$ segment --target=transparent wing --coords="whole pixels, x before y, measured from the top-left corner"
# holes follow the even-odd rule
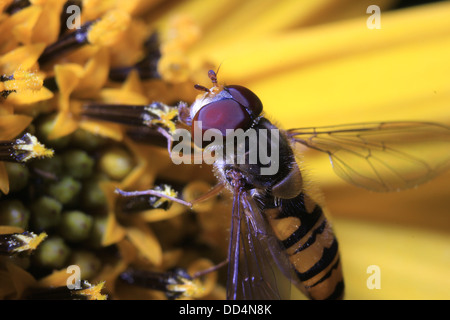
[[[375,191],[384,192],[410,188],[429,180],[446,170],[450,167],[450,128],[441,124],[424,122],[387,122],[383,123],[366,123],[336,126],[309,128],[302,128],[287,130],[287,134],[291,139],[308,147],[327,153],[335,171],[341,178],[355,185]]]
[[[269,228],[250,196],[245,193],[241,193],[234,196],[229,252],[228,278],[227,289],[227,299],[236,300],[244,299],[247,300],[265,300],[286,299],[290,299],[290,279],[283,274],[289,275],[290,264],[288,259],[281,247],[281,243],[270,233]]]

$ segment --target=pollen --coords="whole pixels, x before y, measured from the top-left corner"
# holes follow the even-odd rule
[[[86,297],[89,300],[106,300],[108,296],[104,294],[101,293],[101,291],[105,285],[105,281],[101,282],[100,283],[96,285],[92,285],[86,281],[85,282],[85,283],[88,287],[85,289],[80,290],[76,292],[77,295],[81,295]]]
[[[168,25],[168,29],[163,37],[162,42],[160,47],[162,56],[158,63],[158,72],[164,80],[173,83],[181,83],[186,81],[191,76],[192,72],[187,53],[189,49],[200,39],[201,33],[199,26],[191,19],[183,14],[172,18]]]
[[[88,40],[91,44],[95,44],[105,46],[111,46],[119,42],[127,29],[129,25],[131,20],[129,15],[125,13],[118,10],[114,10],[109,12],[99,21],[92,26],[88,34]]]
[[[15,252],[31,251],[35,250],[42,241],[46,238],[47,238],[47,234],[44,232],[37,235],[31,232],[30,233],[26,232],[27,233],[19,234],[15,235],[15,238],[22,243],[24,243],[22,245],[13,249],[12,251]]]
[[[27,90],[37,91],[41,89],[43,85],[43,80],[41,76],[36,73],[29,71],[17,69],[14,73],[10,80],[5,80],[7,81],[0,82],[0,91],[10,91],[21,92]]]
[[[179,280],[183,283],[179,284],[171,284],[167,285],[167,287],[168,291],[177,292],[177,293],[181,293],[181,296],[187,298],[196,298],[203,297],[205,291],[205,287],[202,284],[200,280],[196,279],[191,280],[183,277],[179,277]]]
[[[176,127],[174,121],[175,117],[179,114],[177,109],[171,109],[165,108],[164,110],[158,109],[151,109],[150,111],[158,117],[158,119],[152,119],[148,121],[147,120],[147,124],[152,125],[158,125],[158,124],[168,128],[170,133],[173,133],[176,129]]]
[[[164,185],[162,189],[163,190],[156,190],[159,192],[167,196],[175,198],[176,196],[177,198],[178,193],[168,185]],[[160,207],[163,203],[168,201],[170,200],[163,198],[158,199],[153,205],[156,208]]]
[[[49,149],[39,142],[36,137],[28,133],[25,134],[25,135],[15,141],[13,148],[16,154],[16,158],[20,160],[20,162],[25,162],[31,159],[36,158],[52,157],[54,153],[53,149]]]

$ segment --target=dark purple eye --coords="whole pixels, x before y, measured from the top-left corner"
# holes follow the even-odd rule
[[[242,86],[236,85],[229,85],[224,88],[232,95],[233,99],[240,103],[240,104],[246,108],[253,118],[255,118],[260,115],[263,109],[262,103],[258,96],[250,90]]]
[[[236,129],[241,129],[245,130],[251,127],[252,121],[248,112],[245,108],[235,101],[231,99],[224,99],[222,100],[216,101],[204,106],[198,111],[193,120],[192,130],[193,134],[201,128],[202,136],[205,131],[209,129],[214,129],[219,130],[224,137],[226,136],[226,130],[229,129],[235,130]],[[202,147],[203,147],[210,143],[206,141]]]

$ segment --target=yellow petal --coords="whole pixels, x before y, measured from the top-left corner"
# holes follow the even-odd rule
[[[157,266],[162,263],[162,250],[158,240],[154,234],[151,229],[143,225],[138,226],[140,227],[130,227],[126,229],[127,237],[134,245],[145,258],[153,264]]]
[[[142,85],[140,81],[139,76],[136,70],[132,70],[124,83],[120,88],[116,89],[110,88],[106,88],[102,89],[100,93],[101,101],[105,103],[123,104],[138,105],[144,105],[149,103],[148,99],[145,95],[143,91]]]
[[[111,123],[105,123],[93,121],[86,120],[82,120],[79,124],[80,128],[88,131],[96,135],[101,135],[99,136],[110,138],[117,141],[122,141],[123,137],[123,127],[117,124]]]
[[[42,53],[45,48],[45,44],[43,43],[30,44],[32,45],[21,46],[7,53],[0,56],[0,72],[3,74],[13,74],[16,70],[20,68],[24,70],[31,70],[35,64],[37,60]]]
[[[5,164],[2,162],[0,162],[0,191],[4,193],[2,194],[8,194],[10,189],[9,186],[9,179]]]
[[[52,91],[51,91],[45,87],[43,87],[37,91],[33,90],[24,90],[20,92],[12,92],[7,98],[8,102],[15,105],[17,110],[22,110],[34,107],[34,103],[38,102],[52,99],[54,95]]]
[[[1,50],[7,49],[6,44],[13,45],[17,45],[18,43],[22,43],[27,45],[31,43],[31,39],[33,30],[42,12],[42,8],[34,6],[29,6],[17,12],[8,19],[6,19],[1,23],[0,28],[0,42],[4,48]]]
[[[186,206],[177,203],[173,203],[169,210],[160,209],[156,209],[146,210],[135,214],[137,214],[143,220],[147,222],[153,222],[167,220],[175,217],[186,212],[187,209]]]
[[[11,234],[18,233],[22,233],[25,231],[22,228],[13,226],[0,226],[0,234]]]
[[[7,0],[0,2],[0,12],[3,12],[5,9],[6,8],[11,4],[12,0]]]
[[[32,275],[18,266],[12,263],[6,263],[6,267],[9,273],[9,276],[14,286],[17,297],[20,299],[27,288],[34,286],[36,283],[36,281]]]
[[[31,6],[37,8],[42,8],[42,12],[35,26],[33,35],[31,40],[35,43],[38,42],[42,42],[48,45],[55,42],[59,36],[61,13],[64,3],[63,1],[55,0],[46,0],[42,5],[37,5]]]
[[[33,119],[31,117],[23,115],[2,115],[0,118],[0,140],[11,140],[18,136],[19,134],[27,128]]]
[[[146,22],[137,19],[132,21],[124,32],[125,33],[121,40],[110,47],[111,57],[111,67],[132,66],[144,58],[145,54],[144,44],[150,36],[153,29],[148,26]]]
[[[68,97],[78,84],[81,77],[83,77],[85,71],[80,65],[71,63],[67,63],[65,64],[57,65],[54,67],[55,73],[55,77],[61,96]]]
[[[383,53],[384,49],[410,43],[421,43],[425,39],[440,37],[444,41],[450,27],[447,17],[450,7],[446,2],[417,8],[383,13],[382,28],[378,30],[367,29],[367,15],[362,14],[360,18],[303,29],[272,35],[265,35],[248,39],[245,45],[239,42],[223,45],[219,40],[207,52],[203,51],[198,53],[212,60],[217,65],[224,62],[220,72],[221,77],[227,82],[245,79],[258,80],[262,78],[270,80],[272,74],[283,73],[297,67],[308,71],[314,64],[319,66],[323,61],[336,60],[347,55],[350,57],[359,53]]]
[[[39,280],[37,284],[40,287],[53,287],[66,286],[67,284],[67,280],[71,273],[67,273],[67,269],[65,267],[64,269],[58,270],[53,271],[51,274],[40,279]]]
[[[139,94],[144,94],[144,90],[140,79],[139,74],[136,69],[135,71],[134,68],[128,75],[124,83],[121,88],[122,90],[127,91],[133,92]]]
[[[153,178],[153,171],[149,167],[148,159],[143,156],[140,150],[139,151],[140,146],[134,143],[129,139],[125,138],[125,142],[127,146],[133,154],[134,160],[136,163],[131,171],[121,182],[121,188],[128,189],[131,185],[135,185],[137,180],[141,179],[142,181],[143,176],[150,174]]]
[[[82,21],[89,21],[94,20],[100,17],[106,12],[115,8],[117,1],[113,0],[91,0],[84,3],[83,4],[82,17]]]
[[[111,10],[104,15],[101,20],[95,23],[91,28],[88,34],[89,43],[104,46],[110,46],[115,44],[121,40],[123,36],[125,31],[128,27],[131,20],[129,14],[120,10]]]
[[[364,219],[408,226],[420,227],[441,232],[448,232],[450,225],[450,218],[448,214],[448,209],[450,206],[450,199],[448,195],[450,171],[429,182],[412,189],[406,190],[400,192],[384,193],[371,192],[364,189],[355,187],[341,181],[337,178],[335,182],[328,179],[321,181],[322,178],[315,178],[315,184],[322,187],[325,200],[332,216],[350,219]],[[316,170],[308,175],[320,176]],[[336,176],[331,172],[327,172],[330,177]]]
[[[78,83],[74,92],[78,97],[91,97],[97,93],[105,84],[107,80],[109,71],[109,53],[105,48],[100,48],[88,61],[85,65],[82,75]]]
[[[48,139],[57,139],[65,136],[70,134],[75,131],[78,127],[78,121],[74,117],[72,113],[68,112],[60,111],[57,115],[54,121],[54,124],[52,129],[48,135]]]
[[[101,188],[106,197],[108,204],[108,215],[107,222],[104,235],[103,234],[102,245],[107,246],[118,242],[123,239],[125,235],[125,231],[123,227],[118,223],[115,215],[115,203],[116,197],[115,190],[118,186],[116,184],[109,182],[101,182],[100,185]]]
[[[143,95],[136,93],[128,91],[115,89],[102,89],[100,96],[102,102],[107,103],[122,104],[139,105],[143,105],[148,104],[148,99]]]
[[[450,257],[448,253],[450,235],[420,228],[414,228],[377,223],[360,222],[348,220],[335,219],[335,228],[339,238],[342,256],[344,275],[346,279],[346,298],[351,299],[450,299],[450,280],[447,275],[450,264]],[[367,270],[370,265],[379,266],[381,289],[371,289],[367,286],[368,278],[374,273]]]

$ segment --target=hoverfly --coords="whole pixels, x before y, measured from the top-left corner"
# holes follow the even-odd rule
[[[401,122],[367,123],[337,126],[280,130],[264,116],[262,101],[250,90],[240,85],[219,85],[215,71],[208,72],[213,85],[211,89],[198,85],[194,87],[202,92],[191,106],[181,103],[178,107],[177,121],[189,127],[194,135],[214,129],[218,135],[227,138],[230,131],[241,129],[244,133],[253,130],[256,140],[249,139],[231,143],[230,152],[223,153],[224,144],[212,144],[205,146],[204,142],[192,141],[198,148],[211,150],[216,156],[212,165],[220,183],[207,194],[191,204],[152,190],[133,192],[118,191],[125,196],[143,194],[157,195],[189,205],[216,194],[226,187],[233,193],[233,201],[228,256],[227,299],[277,299],[284,298],[278,285],[279,271],[311,299],[340,299],[344,293],[344,283],[337,239],[321,207],[306,190],[294,150],[296,143],[327,154],[336,173],[349,183],[372,190],[384,192],[409,188],[433,178],[450,167],[450,128],[436,123],[422,122]],[[278,156],[267,161],[258,158],[251,163],[251,152],[254,145],[267,148]],[[278,169],[268,174],[261,174],[261,169],[274,166]],[[410,142],[424,147],[416,148],[407,147]],[[236,161],[239,156],[243,156],[244,161]],[[269,131],[279,134],[267,136]],[[173,144],[169,141],[169,152]]]

